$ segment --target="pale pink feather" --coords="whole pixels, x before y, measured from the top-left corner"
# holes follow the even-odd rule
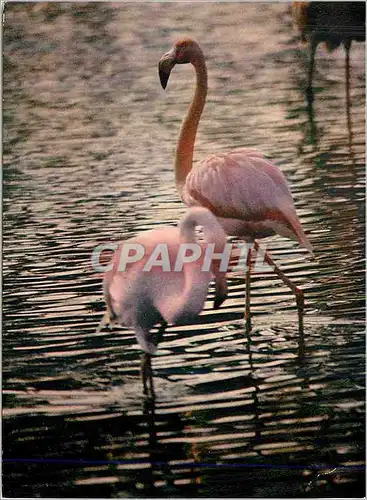
[[[182,200],[189,206],[202,205],[211,210],[219,219],[227,234],[240,236],[249,239],[259,238],[277,233],[295,239],[312,253],[312,247],[302,228],[294,206],[293,199],[286,180],[279,168],[267,159],[257,150],[246,148],[241,148],[230,152],[213,155],[197,163],[188,175],[182,190]]]

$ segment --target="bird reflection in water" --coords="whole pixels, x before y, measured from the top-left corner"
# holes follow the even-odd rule
[[[350,48],[353,41],[361,42],[365,41],[365,19],[366,13],[365,2],[355,2],[351,1],[343,2],[316,2],[293,2],[292,7],[292,15],[295,23],[298,27],[300,31],[302,41],[309,44],[310,51],[308,69],[306,93],[308,101],[312,102],[314,98],[312,85],[314,71],[316,50],[319,43],[324,42],[328,50],[332,51],[343,44],[345,49],[345,68],[346,88],[348,93],[350,77]]]
[[[323,127],[320,127],[317,122],[317,118],[313,101],[307,100],[304,111],[307,116],[306,121],[302,125],[305,143],[317,147],[319,143],[320,139],[323,134]],[[355,165],[355,157],[353,149],[353,135],[352,106],[349,83],[346,87],[345,112],[346,120],[346,126],[348,150],[352,165]]]
[[[328,50],[332,51],[342,45],[345,49],[345,96],[346,122],[348,134],[348,147],[351,159],[354,164],[353,145],[353,137],[351,111],[351,104],[350,49],[353,41],[365,42],[365,23],[366,11],[365,2],[319,2],[292,2],[292,14],[294,22],[299,28],[302,42],[309,44],[309,54],[306,91],[307,105],[306,109],[309,123],[308,140],[310,144],[316,145],[318,141],[318,131],[316,123],[313,104],[314,100],[313,79],[315,64],[315,57],[318,44],[324,42]]]
[[[169,434],[175,436],[175,440],[170,443],[161,444],[157,436],[157,427],[156,404],[154,398],[146,398],[143,402],[143,418],[145,418],[146,426],[148,434],[147,449],[150,465],[150,473],[144,486],[147,494],[164,490],[165,496],[174,496],[181,492],[182,495],[182,489],[191,496],[196,494],[198,486],[200,483],[200,469],[190,465],[200,462],[200,458],[198,448],[194,442],[185,442],[184,436],[189,430],[186,422],[190,422],[191,416],[190,411],[181,417],[179,413],[170,416],[170,420],[165,423],[163,428],[160,421],[160,431],[167,435],[166,429],[168,425]],[[181,460],[182,465],[184,480],[179,479],[180,474],[177,462]],[[174,461],[173,467],[169,463]],[[176,439],[181,437],[182,441]],[[189,467],[187,464],[188,460],[190,463]]]

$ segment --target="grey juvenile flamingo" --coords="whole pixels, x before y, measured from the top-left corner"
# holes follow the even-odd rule
[[[181,219],[178,227],[163,227],[140,233],[134,238],[121,242],[113,258],[111,269],[105,272],[103,284],[106,312],[97,331],[101,330],[106,324],[117,322],[122,325],[133,327],[140,346],[144,352],[142,360],[142,371],[144,390],[147,394],[147,379],[149,375],[151,392],[154,396],[150,355],[156,351],[156,345],[150,333],[150,329],[159,322],[175,324],[185,324],[196,318],[203,308],[213,274],[215,281],[215,294],[214,307],[218,308],[227,296],[227,286],[225,272],[221,272],[214,255],[209,270],[205,270],[204,260],[206,255],[204,251],[208,244],[212,244],[213,254],[223,252],[226,242],[226,235],[213,214],[208,209],[201,207],[192,207]],[[176,268],[176,264],[182,243],[199,245],[196,259],[188,263],[188,259]],[[169,270],[163,265],[154,265],[146,267],[150,258],[157,259],[160,251],[163,257],[163,248],[167,248]],[[128,261],[127,257],[132,246],[144,249],[143,256],[134,262]],[[195,229],[197,225],[203,226],[204,242],[196,242]]]

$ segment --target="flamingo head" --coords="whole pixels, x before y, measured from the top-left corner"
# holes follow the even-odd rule
[[[176,42],[172,49],[163,56],[159,62],[159,75],[161,84],[164,90],[166,88],[170,74],[175,65],[178,64],[194,63],[197,55],[201,50],[197,42],[190,38],[185,38]]]

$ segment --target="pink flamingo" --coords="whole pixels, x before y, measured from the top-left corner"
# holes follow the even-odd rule
[[[215,294],[214,307],[218,308],[227,297],[227,285],[225,274],[221,270],[214,253],[222,253],[227,242],[225,233],[211,212],[204,207],[193,207],[181,219],[178,227],[164,227],[141,233],[135,237],[121,243],[113,258],[111,269],[106,271],[103,284],[106,312],[97,330],[98,332],[107,324],[116,322],[122,325],[133,327],[138,341],[144,353],[142,357],[142,373],[144,390],[147,394],[147,379],[149,375],[151,392],[154,396],[150,355],[156,351],[156,344],[150,334],[150,329],[157,323],[185,324],[196,318],[203,308],[211,279],[215,277]],[[134,262],[129,262],[125,258],[126,268],[120,271],[122,262],[121,255],[127,256],[132,244],[144,247],[144,256]],[[175,271],[175,267],[179,255],[183,256],[189,247],[182,247],[183,243],[196,246],[200,253],[191,263],[188,258]],[[157,260],[155,265],[147,267],[149,259],[158,259],[159,252],[163,250],[162,245],[166,248],[170,266],[170,270],[165,269],[163,263]],[[208,272],[203,266],[207,244],[212,244],[213,257]],[[204,242],[197,242],[194,229],[198,225],[203,226]]]
[[[244,148],[225,153],[213,155],[199,162],[192,168],[195,139],[200,118],[205,104],[208,86],[206,65],[203,53],[198,43],[191,38],[184,38],[176,43],[171,50],[162,57],[159,63],[159,73],[161,85],[165,89],[172,70],[176,64],[192,63],[196,73],[196,84],[194,96],[182,125],[178,141],[175,158],[175,175],[177,187],[182,199],[187,206],[203,206],[209,209],[217,218],[228,235],[233,235],[254,243],[255,251],[259,249],[256,239],[266,237],[276,233],[296,240],[312,254],[312,247],[302,228],[294,206],[292,196],[285,178],[279,168],[264,157],[257,150]],[[265,260],[271,266],[285,284],[289,286],[296,296],[299,324],[300,339],[303,343],[303,321],[304,299],[303,292],[291,282],[277,266],[266,251]],[[246,295],[246,304],[245,313],[247,330],[251,328],[250,315],[250,292],[251,250],[247,257]]]

